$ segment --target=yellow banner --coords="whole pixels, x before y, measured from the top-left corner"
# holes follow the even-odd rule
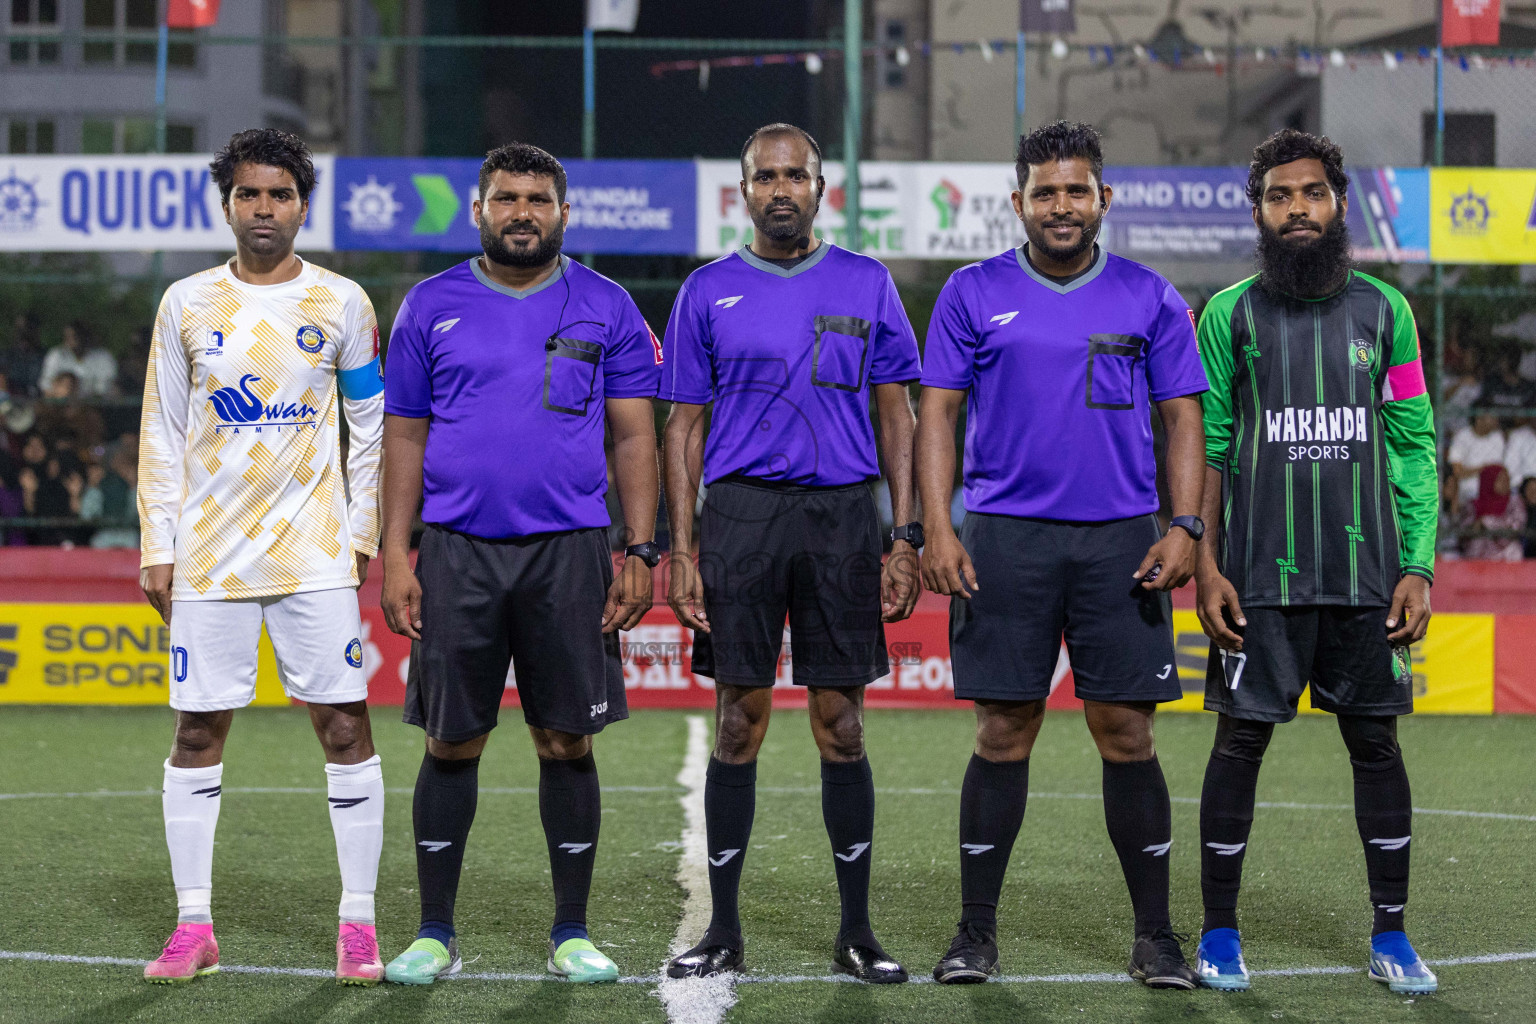
[[[1431,260],[1440,263],[1536,263],[1536,169],[1432,168],[1430,174]]]
[[[1494,614],[1434,614],[1426,638],[1410,648],[1415,712],[1446,714],[1493,714],[1494,645]],[[1159,705],[1162,710],[1202,710],[1209,643],[1193,611],[1174,611],[1174,623],[1179,676],[1186,695],[1179,701]],[[1311,707],[1310,689],[1302,694],[1300,709],[1303,713],[1320,713]]]
[[[0,703],[98,704],[103,705],[167,705],[169,697],[170,630],[148,604],[73,603],[0,603]],[[274,654],[264,629],[259,647],[256,705],[285,705],[289,703],[278,681]]]

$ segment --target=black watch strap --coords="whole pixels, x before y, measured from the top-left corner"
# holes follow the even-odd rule
[[[914,521],[892,530],[892,541],[904,541],[919,550],[923,547],[925,538],[922,524],[918,521]]]
[[[626,557],[633,556],[640,557],[649,566],[653,568],[658,565],[661,557],[661,548],[656,542],[651,541],[629,546],[625,550]]]
[[[1205,531],[1205,525],[1200,517],[1191,515],[1174,517],[1170,523],[1170,528],[1178,527],[1188,532],[1193,539],[1197,541],[1201,540]]]

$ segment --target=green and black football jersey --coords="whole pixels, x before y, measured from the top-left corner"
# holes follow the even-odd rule
[[[1224,497],[1219,563],[1245,605],[1387,605],[1403,572],[1432,578],[1437,512],[1435,435],[1412,312],[1400,292],[1376,278],[1352,271],[1347,287],[1330,297],[1313,301],[1272,296],[1251,277],[1217,294],[1206,307],[1198,327],[1199,350],[1211,387],[1202,397],[1208,464],[1222,472]]]

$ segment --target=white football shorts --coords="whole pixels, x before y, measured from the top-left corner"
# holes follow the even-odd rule
[[[258,664],[258,645],[263,622],[272,643],[281,684],[289,697],[308,703],[339,704],[362,700],[367,697],[367,682],[363,672],[360,615],[356,589],[344,588],[235,600],[173,601],[171,621],[170,707],[182,711],[214,711],[244,707],[255,699]]]

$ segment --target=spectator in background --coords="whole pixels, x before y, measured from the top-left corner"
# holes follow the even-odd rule
[[[130,397],[138,397],[143,394],[152,336],[152,326],[143,326],[135,329],[132,343],[124,359],[119,362],[117,381],[117,394]]]
[[[1513,428],[1507,432],[1505,453],[1502,463],[1509,471],[1512,482],[1520,489],[1528,478],[1536,477],[1536,429],[1532,429],[1536,420],[1531,417],[1525,417],[1513,421]]]
[[[1482,384],[1477,402],[1479,406],[1506,414],[1523,415],[1518,411],[1536,407],[1536,385],[1519,374],[1519,350],[1512,346],[1506,346],[1495,354],[1492,370]]]
[[[1509,472],[1504,466],[1495,464],[1483,467],[1478,476],[1478,492],[1464,517],[1463,555],[1469,559],[1504,561],[1521,561],[1524,556],[1524,535],[1527,519],[1525,502],[1512,496]]]
[[[1461,505],[1472,500],[1478,495],[1479,475],[1484,466],[1504,464],[1506,440],[1496,415],[1479,410],[1469,424],[1455,431],[1448,454],[1448,460],[1458,482],[1458,498]]]
[[[84,322],[76,320],[64,326],[61,344],[49,350],[44,358],[38,381],[38,390],[47,395],[54,380],[60,373],[73,372],[78,380],[78,395],[93,398],[116,394],[117,363],[113,356],[98,346],[92,345],[88,326]]]
[[[18,474],[24,516],[43,518],[77,518],[80,513],[80,503],[84,488],[84,475],[78,463],[49,450],[42,436],[34,431],[25,441],[22,452],[23,464]],[[76,542],[79,531],[48,525],[31,531],[32,543],[47,545]]]
[[[19,313],[14,319],[10,338],[5,346],[0,346],[0,371],[9,379],[12,393],[20,398],[36,394],[35,382],[40,378],[43,359],[40,341],[39,322],[32,313]]]
[[[1469,423],[1468,419],[1457,411],[1477,405],[1482,391],[1482,377],[1477,350],[1470,348],[1459,348],[1455,352],[1447,351],[1445,394],[1446,413],[1441,417],[1442,429],[1454,435]]]
[[[1458,518],[1458,482],[1454,471],[1448,467],[1442,470],[1436,548],[1437,558],[1444,561],[1461,559],[1461,524]]]
[[[1524,554],[1527,559],[1536,558],[1536,477],[1527,477],[1522,481],[1519,491],[1526,513],[1526,529],[1524,541]]]
[[[73,401],[79,397],[79,381],[72,370],[63,370],[56,375],[45,390],[44,398],[52,400],[38,405],[36,420],[37,431],[45,436],[56,450],[60,443],[67,443],[81,458],[89,450],[101,444],[105,436],[103,420],[99,409]]]
[[[0,443],[0,519],[19,517],[24,514],[22,495],[18,477],[21,462],[13,456],[8,443]],[[12,529],[0,529],[0,546],[26,544],[24,531]],[[1,432],[0,441],[8,441]]]
[[[81,499],[80,514],[83,519],[108,521],[90,537],[90,546],[94,548],[138,547],[140,539],[138,528],[126,522],[135,516],[138,450],[138,434],[124,432],[112,446],[105,466],[91,465],[86,472],[86,488]]]

